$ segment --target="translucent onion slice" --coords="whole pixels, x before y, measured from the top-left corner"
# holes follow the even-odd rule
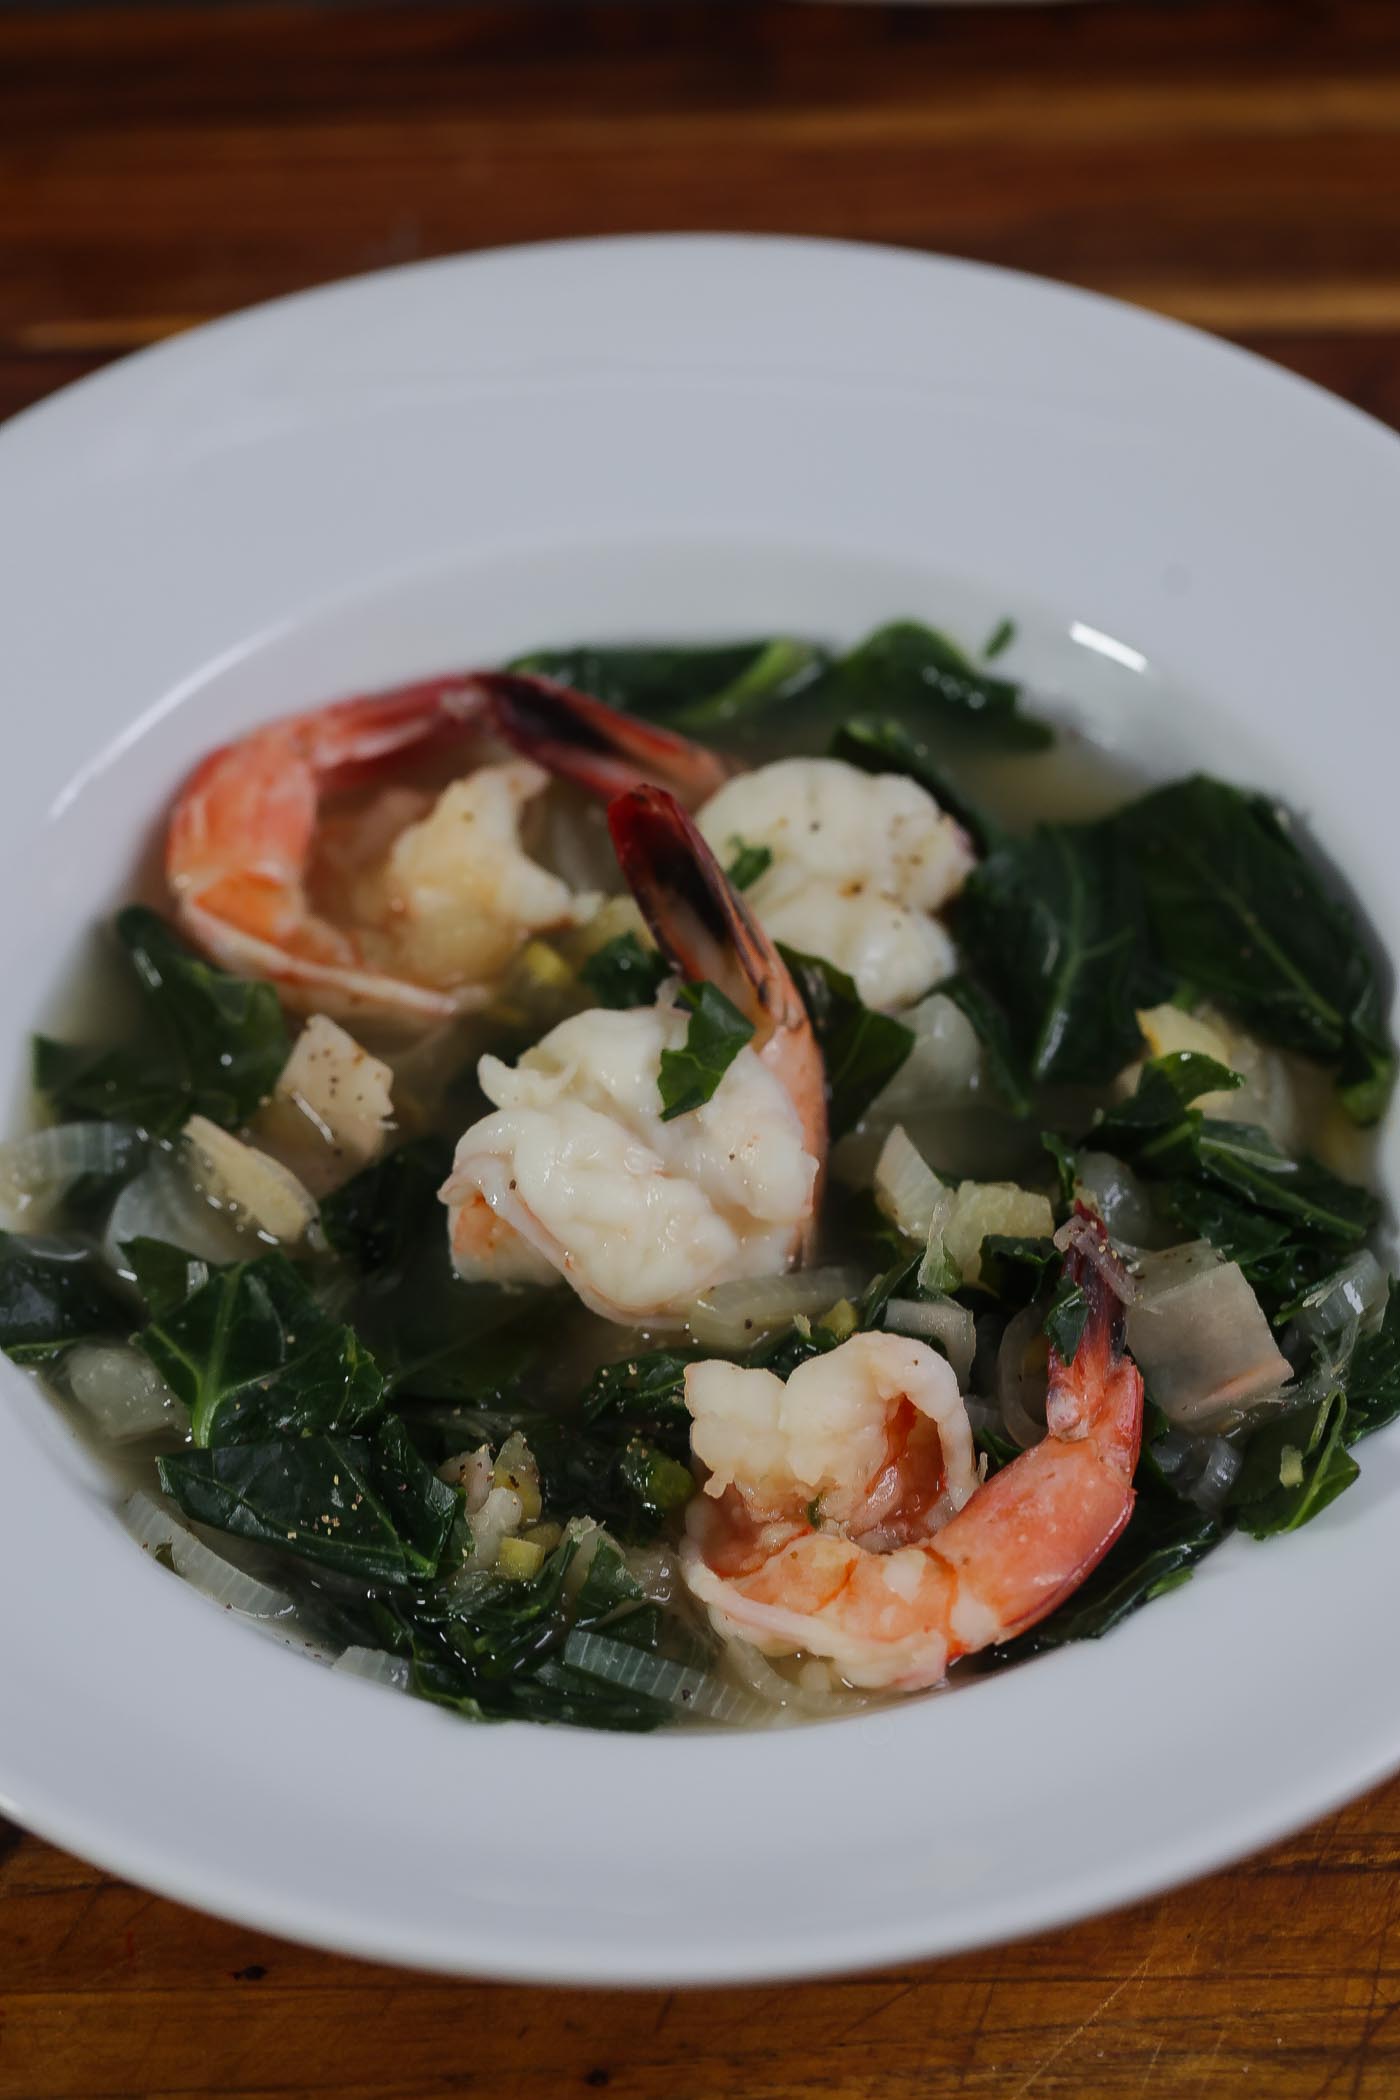
[[[1090,1197],[1110,1235],[1120,1248],[1143,1248],[1152,1246],[1160,1234],[1147,1192],[1133,1171],[1110,1154],[1089,1150],[1078,1154],[1075,1177],[1081,1189]]]
[[[1022,1310],[1008,1323],[998,1352],[996,1370],[996,1388],[1004,1429],[1020,1449],[1026,1449],[1042,1440],[1046,1432],[1046,1409],[1049,1346],[1043,1332],[1044,1304],[1036,1304]]]
[[[166,1150],[154,1155],[147,1168],[121,1191],[109,1216],[104,1241],[104,1255],[116,1270],[126,1273],[120,1247],[136,1238],[150,1238],[173,1245],[203,1260],[221,1263],[246,1259],[259,1244],[235,1226],[227,1216],[196,1191],[181,1163]]]
[[[353,1645],[344,1650],[331,1665],[333,1671],[405,1692],[410,1688],[411,1666],[408,1658],[394,1655],[386,1651]]]
[[[943,1297],[925,1301],[891,1300],[886,1307],[884,1327],[892,1332],[937,1343],[941,1346],[956,1376],[960,1389],[966,1389],[975,1352],[975,1320],[971,1311],[950,1298]]]
[[[585,1629],[570,1633],[562,1652],[566,1665],[621,1690],[652,1698],[681,1713],[719,1724],[744,1724],[765,1718],[762,1703],[753,1694],[702,1671],[661,1658],[625,1643]]]
[[[865,1272],[850,1266],[831,1266],[758,1279],[743,1279],[715,1286],[698,1299],[686,1317],[692,1337],[702,1346],[725,1350],[740,1350],[767,1332],[787,1325],[795,1316],[818,1317],[843,1299],[858,1297],[868,1280]]]
[[[1126,1342],[1147,1383],[1153,1399],[1174,1426],[1198,1430],[1227,1425],[1245,1410],[1278,1393],[1292,1374],[1257,1299],[1237,1264],[1224,1262],[1204,1243],[1190,1243],[1144,1259],[1140,1265],[1137,1296],[1126,1312]]]
[[[266,1620],[284,1617],[294,1609],[293,1599],[286,1593],[260,1581],[215,1553],[146,1492],[139,1490],[128,1500],[122,1513],[127,1528],[148,1553],[167,1552],[176,1573],[214,1603],[253,1619]]]
[[[1299,1310],[1298,1325],[1306,1334],[1319,1337],[1340,1333],[1353,1318],[1363,1326],[1384,1307],[1390,1286],[1386,1272],[1370,1249],[1362,1249],[1305,1296]]]
[[[936,1221],[945,1216],[953,1197],[910,1140],[902,1125],[896,1125],[887,1136],[874,1169],[874,1191],[877,1203],[900,1231],[913,1239],[927,1241]]]
[[[72,1396],[106,1437],[118,1443],[186,1424],[186,1410],[160,1377],[152,1362],[142,1352],[120,1343],[93,1343],[74,1346],[64,1359],[62,1375]]]
[[[46,1127],[0,1145],[0,1212],[28,1227],[50,1215],[78,1179],[90,1175],[106,1178],[136,1169],[147,1141],[132,1125],[95,1121],[69,1123]]]

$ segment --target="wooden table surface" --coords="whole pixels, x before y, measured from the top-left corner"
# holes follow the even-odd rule
[[[548,236],[675,228],[742,228],[856,236],[965,254],[1074,280],[1221,331],[1400,424],[1400,0],[1125,0],[1060,10],[691,5],[650,4],[0,12],[0,416],[167,332],[307,283],[426,255]],[[535,2096],[596,2089],[623,2096],[899,2096],[1380,2095],[1400,2092],[1400,1783],[1248,1865],[1114,1918],[997,1951],[810,1987],[629,1995],[517,1990],[414,1977],[311,1953],[177,1910],[0,1825],[0,2100],[121,2096]],[[735,1899],[782,1909],[782,1890],[751,1889]]]

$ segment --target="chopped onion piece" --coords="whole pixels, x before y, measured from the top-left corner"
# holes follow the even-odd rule
[[[381,1156],[388,1142],[393,1119],[392,1072],[388,1064],[371,1055],[345,1028],[324,1014],[313,1014],[306,1022],[276,1082],[271,1099],[261,1108],[252,1128],[255,1139],[317,1197],[325,1195]]]
[[[193,1181],[204,1197],[228,1210],[261,1235],[285,1245],[300,1244],[319,1217],[318,1206],[302,1181],[278,1160],[231,1135],[200,1115],[190,1117],[183,1131]]]
[[[43,1128],[0,1145],[0,1212],[29,1229],[52,1213],[76,1181],[90,1174],[104,1179],[137,1168],[148,1141],[131,1124],[93,1121],[61,1124]]]
[[[907,1057],[869,1111],[873,1119],[887,1121],[912,1109],[963,1101],[976,1092],[982,1078],[983,1062],[980,1040],[971,1022],[953,1000],[937,990],[898,1016],[902,1024],[913,1031],[915,1041]]]
[[[701,1346],[719,1349],[740,1349],[759,1338],[762,1334],[787,1325],[794,1317],[821,1315],[842,1299],[859,1297],[868,1279],[864,1271],[848,1266],[833,1266],[756,1279],[743,1279],[714,1286],[697,1300],[686,1318],[692,1336]]]
[[[390,1687],[405,1693],[410,1687],[411,1667],[408,1658],[395,1655],[387,1651],[353,1645],[344,1650],[331,1665],[332,1671]]]
[[[1209,1244],[1199,1241],[1146,1257],[1141,1264],[1137,1294],[1126,1315],[1126,1345],[1147,1381],[1154,1401],[1174,1425],[1194,1429],[1229,1422],[1247,1407],[1279,1391],[1292,1374],[1259,1303],[1237,1264],[1222,1262]]]
[[[944,1247],[961,1272],[965,1283],[973,1284],[980,1280],[980,1258],[983,1239],[990,1234],[1017,1237],[1051,1237],[1054,1231],[1054,1213],[1048,1198],[1011,1183],[983,1183],[964,1180],[957,1188],[940,1224]]]
[[[159,1375],[150,1359],[138,1350],[119,1343],[91,1343],[74,1346],[63,1360],[62,1375],[72,1396],[106,1437],[119,1443],[187,1423],[187,1411]]]
[[[209,1548],[152,1497],[139,1489],[126,1503],[122,1516],[130,1532],[148,1553],[166,1552],[176,1573],[213,1602],[248,1617],[263,1620],[279,1618],[294,1610],[293,1599],[286,1593],[251,1576]]]
[[[941,1344],[961,1390],[966,1388],[975,1352],[975,1320],[971,1311],[950,1298],[942,1297],[929,1300],[892,1300],[886,1305],[884,1325],[888,1331]]]
[[[1008,1323],[999,1348],[996,1369],[996,1389],[1005,1431],[1021,1450],[1040,1442],[1046,1434],[1046,1404],[1048,1380],[1049,1343],[1043,1332],[1044,1302],[1024,1308]]]
[[[245,1259],[255,1247],[231,1219],[196,1191],[182,1165],[167,1151],[158,1152],[141,1174],[121,1191],[108,1218],[103,1253],[114,1269],[125,1273],[121,1246],[141,1237],[165,1242],[206,1261],[221,1263]]]
[[[618,1640],[585,1629],[571,1632],[562,1651],[565,1664],[614,1687],[654,1699],[686,1714],[721,1724],[739,1724],[763,1718],[761,1702],[752,1695],[705,1672],[661,1658]]]
[[[1353,1319],[1364,1325],[1384,1307],[1390,1286],[1386,1272],[1370,1249],[1362,1249],[1331,1275],[1321,1281],[1301,1301],[1297,1323],[1307,1334],[1319,1337],[1340,1332]]]
[[[1076,1163],[1076,1185],[1091,1201],[1111,1237],[1120,1248],[1149,1248],[1160,1233],[1146,1188],[1130,1168],[1111,1154],[1089,1150],[1079,1153]]]
[[[1211,1439],[1205,1463],[1196,1479],[1187,1491],[1190,1500],[1212,1515],[1218,1514],[1224,1505],[1243,1464],[1243,1453],[1225,1438],[1218,1436]]]
[[[901,1232],[912,1238],[926,1241],[936,1221],[946,1214],[953,1197],[909,1139],[903,1127],[896,1124],[887,1137],[875,1166],[874,1191],[877,1204]]]

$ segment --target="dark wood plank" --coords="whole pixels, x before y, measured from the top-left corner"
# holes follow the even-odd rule
[[[1388,0],[1131,0],[1066,8],[955,9],[538,0],[518,5],[45,9],[0,13],[0,417],[167,331],[312,281],[450,250],[553,235],[684,227],[842,233],[977,256],[1083,282],[1221,331],[1400,426],[1400,6]],[[791,1989],[638,1994],[523,1991],[423,1977],[332,1959],[177,1909],[0,1826],[0,2100],[97,2100],[102,2096],[428,2100],[467,2092],[514,2100],[600,2090],[635,2100],[1017,2096],[1045,2100],[1251,2093],[1301,2100],[1400,2092],[1400,1783],[1255,1861],[1107,1921],[953,1961]],[[781,1908],[781,1890],[736,1897]]]

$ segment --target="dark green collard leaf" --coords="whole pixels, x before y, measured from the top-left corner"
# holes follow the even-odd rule
[[[1183,1128],[1185,1111],[1201,1095],[1236,1089],[1242,1084],[1242,1076],[1201,1052],[1170,1052],[1145,1063],[1133,1094],[1105,1112],[1091,1133],[1096,1145],[1125,1157],[1137,1157],[1145,1148],[1150,1155],[1153,1140]]]
[[[1051,1131],[1041,1131],[1041,1144],[1054,1163],[1057,1176],[1060,1214],[1066,1214],[1074,1203],[1077,1174],[1076,1154],[1061,1136]]]
[[[208,1283],[214,1271],[210,1263],[168,1243],[143,1237],[122,1244],[121,1254],[135,1281],[150,1320],[161,1320],[181,1307]]]
[[[377,1439],[321,1435],[183,1451],[157,1461],[161,1484],[190,1518],[242,1538],[279,1549],[373,1585],[406,1586],[435,1577],[461,1499],[432,1476],[412,1472],[405,1463],[401,1424],[386,1422]]]
[[[1348,1443],[1354,1443],[1400,1416],[1400,1284],[1392,1279],[1381,1324],[1357,1342],[1346,1377],[1347,1408],[1346,1435]]]
[[[896,710],[940,733],[950,733],[981,745],[1010,750],[1042,750],[1054,740],[1049,726],[1020,713],[1020,687],[977,668],[946,636],[917,622],[900,620],[877,630],[837,664],[828,681],[851,710]]]
[[[1337,1265],[1337,1244],[1296,1228],[1292,1221],[1265,1213],[1210,1184],[1182,1178],[1163,1183],[1159,1199],[1166,1216],[1185,1239],[1205,1239],[1225,1258],[1236,1262],[1273,1318]]]
[[[746,843],[741,840],[731,841],[733,856],[726,869],[727,879],[736,890],[744,891],[752,887],[772,864],[773,854],[771,847]]]
[[[1154,1484],[1139,1468],[1137,1501],[1127,1528],[1097,1568],[1058,1611],[1033,1629],[992,1651],[987,1660],[991,1666],[1010,1663],[1081,1640],[1101,1637],[1153,1598],[1187,1581],[1193,1569],[1227,1535],[1222,1524]]]
[[[88,1250],[57,1240],[28,1238],[0,1232],[0,1346],[15,1362],[42,1363],[77,1341],[127,1334],[134,1323],[131,1302],[116,1290]]]
[[[641,1434],[677,1458],[684,1458],[689,1448],[690,1417],[684,1403],[684,1382],[687,1365],[702,1359],[704,1352],[698,1349],[649,1351],[602,1367],[594,1373],[580,1399],[580,1414],[583,1422],[606,1436],[612,1433]]]
[[[1052,1275],[1057,1271],[1061,1259],[1052,1238],[993,1235],[984,1236],[980,1252],[980,1284],[996,1297],[1005,1310],[1019,1309],[1031,1303],[1049,1288]]]
[[[1258,1539],[1295,1530],[1317,1515],[1358,1478],[1359,1468],[1346,1450],[1348,1405],[1340,1385],[1317,1403],[1294,1409],[1269,1421],[1252,1436],[1228,1504],[1240,1528]]]
[[[426,1571],[436,1569],[440,1564],[461,1505],[461,1496],[439,1478],[418,1452],[399,1417],[391,1414],[384,1418],[375,1441],[374,1478],[377,1492],[411,1558]]]
[[[247,1120],[270,1091],[288,1055],[289,1043],[277,996],[270,984],[236,978],[197,957],[159,915],[138,905],[119,913],[116,925],[143,994],[152,1041],[135,1049],[92,1050],[35,1038],[34,1083],[67,1115],[89,1114],[132,1122],[155,1135],[171,1136],[195,1112],[230,1129]]]
[[[623,710],[696,730],[723,728],[739,717],[785,699],[805,687],[827,662],[826,652],[810,642],[783,638],[687,647],[611,646],[586,645],[534,652],[511,663],[510,670],[550,676]]]
[[[882,1329],[887,1306],[893,1299],[923,1296],[918,1281],[924,1250],[909,1253],[907,1240],[892,1264],[873,1280],[855,1308],[857,1328],[862,1331]]]
[[[379,1270],[401,1262],[429,1230],[445,1231],[445,1215],[438,1193],[451,1168],[452,1147],[445,1138],[424,1135],[398,1147],[323,1199],[320,1219],[330,1245],[365,1270]]]
[[[602,944],[582,965],[579,977],[600,1006],[617,1010],[654,1005],[660,984],[670,973],[669,966],[657,950],[644,945],[634,932],[626,932]]]
[[[1018,629],[1015,622],[1010,617],[1004,617],[993,630],[984,644],[982,652],[983,659],[989,661],[998,657],[1015,641]]]
[[[695,1110],[711,1099],[730,1064],[755,1033],[753,1024],[710,982],[682,985],[677,992],[677,1003],[689,1010],[691,1017],[683,1047],[661,1052],[658,1083],[664,1121]]]
[[[1093,1143],[1128,1159],[1139,1173],[1168,1181],[1168,1209],[1184,1221],[1194,1216],[1201,1234],[1273,1284],[1281,1285],[1317,1260],[1305,1252],[1326,1242],[1334,1261],[1336,1247],[1359,1244],[1380,1217],[1379,1203],[1368,1190],[1341,1180],[1311,1159],[1287,1156],[1262,1128],[1203,1115],[1188,1103],[1238,1080],[1214,1059],[1181,1051],[1148,1062],[1133,1096],[1107,1113],[1093,1129]],[[1213,1195],[1193,1200],[1188,1190],[1191,1182],[1205,1183]],[[1283,1230],[1268,1231],[1260,1217],[1282,1220]]]
[[[624,1448],[618,1463],[619,1476],[634,1498],[641,1519],[659,1525],[682,1511],[696,1491],[696,1482],[689,1466],[641,1438],[633,1438]]]
[[[897,773],[913,779],[929,793],[940,807],[961,822],[983,854],[1002,840],[1006,833],[950,776],[923,737],[894,717],[857,716],[839,726],[830,745],[831,756],[871,773]]]
[[[1072,1364],[1077,1354],[1089,1313],[1089,1303],[1082,1286],[1073,1282],[1069,1276],[1062,1276],[1044,1321],[1043,1331],[1064,1364]]]
[[[937,985],[938,992],[952,1000],[971,1023],[978,1036],[987,1073],[1006,1107],[1016,1116],[1028,1116],[1032,1105],[1030,1078],[1013,1039],[1007,1015],[988,991],[964,973],[959,973]]]
[[[1001,844],[974,870],[950,914],[968,977],[1002,1013],[1013,1069],[1036,1081],[1106,1084],[1139,1053],[1141,1039],[1135,1011],[1160,989],[1149,958],[1138,890],[1121,829],[1113,822],[1079,826],[1045,826]],[[969,1013],[985,1040],[987,1030]]]
[[[852,978],[824,959],[780,946],[780,951],[806,1007],[824,1062],[827,1083],[829,1133],[833,1140],[850,1131],[907,1058],[915,1040],[911,1030],[888,1015],[872,1011],[862,1003]]]
[[[271,1436],[291,1437],[357,1429],[381,1409],[385,1385],[377,1365],[355,1332],[325,1314],[291,1264],[279,1253],[218,1271],[185,1302],[145,1329],[138,1341],[170,1387],[189,1409],[195,1446],[258,1443]]]
[[[564,1579],[580,1545],[567,1537],[533,1578],[519,1582],[488,1574],[455,1586],[450,1616],[410,1622],[414,1690],[475,1720],[517,1718],[628,1730],[649,1730],[667,1718],[667,1709],[655,1700],[592,1679],[563,1665],[559,1657],[568,1631],[603,1623],[613,1638],[640,1635],[638,1645],[652,1645],[658,1622],[610,1539],[599,1543],[571,1611],[565,1598]]]
[[[1395,1057],[1384,1023],[1373,960],[1349,910],[1329,891],[1295,844],[1280,813],[1266,799],[1199,775],[1150,794],[1123,813],[1120,822],[1141,867],[1155,941],[1168,968],[1271,1042],[1316,1058],[1335,1067],[1345,1105],[1359,1122],[1375,1121],[1389,1096]]]
[[[395,1401],[457,1401],[490,1405],[507,1404],[523,1393],[540,1362],[553,1349],[560,1308],[557,1292],[465,1283],[453,1273],[442,1230],[420,1244],[416,1257],[400,1269],[388,1269],[370,1280],[355,1307],[355,1322],[376,1356]]]
[[[738,674],[719,690],[686,705],[667,717],[669,726],[700,737],[726,734],[807,692],[821,677],[830,663],[829,653],[816,644],[782,636],[766,644]]]
[[[1261,1127],[1205,1118],[1194,1139],[1193,1151],[1200,1170],[1218,1183],[1265,1210],[1304,1225],[1312,1232],[1340,1244],[1360,1244],[1380,1219],[1381,1206],[1371,1191],[1343,1181],[1308,1157],[1295,1159],[1283,1153]]]

